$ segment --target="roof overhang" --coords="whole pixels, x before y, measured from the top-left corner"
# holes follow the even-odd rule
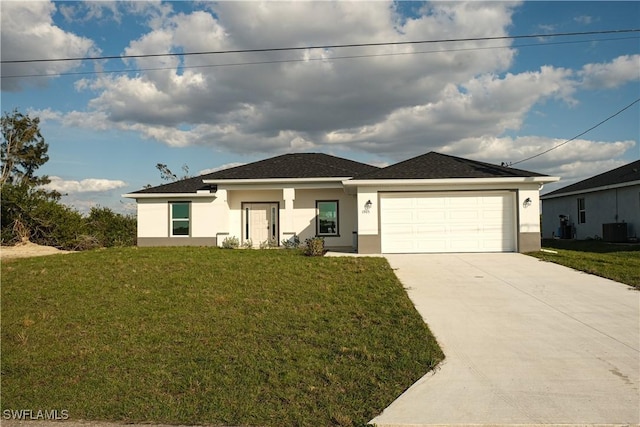
[[[615,189],[633,186],[640,185],[640,180],[631,181],[622,183],[603,186],[590,188],[576,191],[564,192],[557,194],[551,194],[543,195],[540,197],[542,200],[547,199],[551,199],[582,194]]]
[[[209,184],[216,184],[224,186],[226,185],[257,184],[288,184],[311,183],[334,182],[342,182],[351,178],[349,177],[321,177],[317,178],[278,178],[256,179],[204,179],[202,183]]]
[[[343,181],[344,187],[371,186],[396,186],[400,185],[407,186],[438,185],[456,185],[511,184],[544,184],[559,181],[560,177],[541,176],[539,177],[516,177],[494,178],[458,178],[436,179],[389,179],[367,180],[358,180],[358,179]]]
[[[301,189],[316,189],[339,188],[344,188],[342,182],[350,177],[322,177],[320,178],[282,178],[260,179],[215,180],[204,180],[206,184],[215,183],[218,189],[230,191],[247,190],[255,191],[268,190],[281,190],[286,188]]]
[[[139,199],[156,199],[161,198],[163,199],[170,198],[174,199],[179,198],[183,199],[186,198],[192,199],[194,198],[213,199],[217,197],[215,193],[205,192],[200,193],[130,193],[124,194],[120,197],[126,198]]]

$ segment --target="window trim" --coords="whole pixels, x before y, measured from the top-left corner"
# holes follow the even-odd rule
[[[172,201],[168,203],[169,207],[169,237],[174,238],[186,238],[191,237],[192,225],[192,205],[191,201]],[[173,218],[173,206],[178,204],[186,204],[188,208],[188,218]],[[174,234],[174,225],[173,227],[175,221],[187,221],[188,225],[188,234]]]
[[[340,217],[339,200],[316,200],[316,237],[340,237]],[[320,233],[320,203],[335,203],[336,223],[336,228],[335,233]]]
[[[578,198],[577,199],[577,208],[578,224],[585,224],[586,222],[586,204],[585,199],[584,197],[580,197]]]

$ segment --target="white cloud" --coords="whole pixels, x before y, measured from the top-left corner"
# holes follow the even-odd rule
[[[80,22],[85,23],[94,20],[103,23],[107,20],[111,20],[120,23],[124,15],[139,15],[149,17],[149,23],[155,22],[158,17],[165,16],[172,11],[172,7],[170,3],[162,3],[161,0],[146,0],[144,1],[134,0],[128,1],[97,1],[67,2],[63,3],[58,6],[59,11],[67,22]]]
[[[80,180],[64,180],[63,178],[56,176],[49,176],[50,183],[45,186],[48,190],[54,190],[64,194],[84,193],[95,192],[106,192],[124,187],[128,184],[123,181],[119,180],[99,179],[91,178]]]
[[[583,79],[582,84],[589,89],[610,89],[618,87],[630,82],[640,80],[640,55],[628,55],[620,56],[608,63],[594,63],[584,65],[579,74]]]
[[[593,17],[592,17],[588,15],[579,15],[581,16],[574,17],[574,21],[584,25],[588,25],[592,23],[594,21]]]
[[[550,188],[557,188],[595,175],[622,165],[624,161],[617,160],[631,149],[637,146],[637,141],[597,141],[582,139],[576,139],[539,157],[512,166],[515,168],[534,171],[562,178],[561,184],[550,186]],[[562,144],[566,140],[536,136],[524,136],[515,138],[507,137],[488,137],[468,138],[442,148],[441,152],[453,155],[466,157],[495,164],[506,163],[515,163]]]
[[[451,84],[446,86],[431,103],[397,109],[391,113],[382,121],[371,125],[350,129],[332,131],[326,135],[326,142],[334,144],[356,144],[369,151],[383,152],[402,157],[409,153],[417,153],[432,150],[443,150],[459,141],[484,135],[498,135],[509,129],[516,130],[520,128],[525,115],[534,104],[549,98],[560,98],[572,104],[573,83],[570,79],[571,74],[570,70],[543,67],[540,71],[523,73],[515,75],[509,74],[502,78],[489,74],[475,77],[457,86]],[[402,146],[396,142],[402,140]]]
[[[462,84],[478,74],[502,72],[509,67],[515,53],[512,49],[474,50],[430,54],[329,61],[313,61],[228,67],[178,69],[179,65],[190,66],[288,59],[331,58],[342,55],[408,53],[433,47],[387,46],[363,49],[324,50],[246,55],[192,56],[181,58],[143,58],[130,61],[140,67],[166,67],[170,69],[142,72],[137,76],[99,76],[90,83],[84,81],[75,87],[99,92],[89,105],[92,110],[103,115],[116,128],[129,128],[172,146],[207,144],[238,152],[303,150],[324,144],[327,133],[377,124],[397,111],[440,101],[443,79]],[[208,5],[216,14],[203,11],[171,15],[147,33],[130,43],[124,53],[133,54],[181,50],[193,51],[334,43],[447,38],[463,34],[470,36],[505,36],[511,22],[512,4],[441,3],[428,6],[423,16],[402,20],[391,3],[379,2],[224,3]],[[469,48],[482,44],[467,41],[454,47]]]
[[[54,24],[52,16],[56,9],[54,3],[41,1],[1,1],[0,5],[1,9],[1,33],[2,43],[1,56],[3,61],[30,59],[49,59],[65,57],[81,57],[99,52],[91,40],[63,30]],[[2,64],[2,90],[15,91],[19,90],[26,84],[32,84],[41,86],[46,84],[48,78],[34,78],[24,79],[7,77],[34,74],[45,74],[55,76],[60,73],[73,69],[81,65],[79,61],[64,61],[58,62],[23,63],[13,64]]]
[[[523,124],[536,105],[555,100],[573,107],[579,89],[610,89],[638,79],[640,55],[626,55],[605,63],[585,64],[580,70],[545,66],[528,71],[510,72],[517,49],[478,49],[487,43],[467,42],[446,45],[396,46],[344,49],[308,49],[304,51],[127,59],[129,67],[165,69],[126,75],[101,75],[76,81],[75,89],[93,95],[86,111],[61,112],[41,110],[47,119],[58,120],[67,127],[82,127],[94,130],[126,130],[173,147],[199,145],[242,154],[275,154],[305,150],[364,151],[371,155],[397,160],[434,150],[492,162],[515,161],[554,146],[559,140],[534,136],[511,138],[502,136],[511,130],[521,133]],[[421,40],[508,35],[516,2],[443,2],[424,4],[420,17],[400,17],[392,2],[226,2],[201,4],[202,10],[178,14],[158,3],[135,2],[121,4],[146,21],[149,30],[128,44],[123,53],[134,54],[180,51],[184,52],[366,42]],[[582,165],[587,172],[612,164],[601,159],[617,159],[635,144],[634,140],[612,142],[580,140],[523,165],[527,169],[573,177],[580,172],[561,168],[571,162]],[[298,61],[256,65],[220,66],[230,64],[288,60]],[[115,17],[116,13],[106,9],[82,12]],[[379,55],[371,58],[334,59],[346,55]],[[80,19],[80,12],[68,11],[70,18]],[[451,50],[417,55],[417,51]]]
[[[27,108],[27,114],[31,117],[37,117],[40,119],[41,123],[45,123],[47,121],[59,121],[63,119],[63,113],[53,110],[49,108],[43,109],[37,110],[39,109]]]

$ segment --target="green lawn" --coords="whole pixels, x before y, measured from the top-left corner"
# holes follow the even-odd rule
[[[613,244],[600,241],[543,240],[543,248],[557,251],[557,254],[541,252],[529,253],[531,255],[546,261],[550,261],[585,272],[618,281],[640,289],[640,245]]]
[[[442,353],[384,258],[311,258],[286,250],[224,250],[212,248],[121,248],[2,262],[2,376],[2,409],[67,410],[71,419],[222,425],[300,426],[362,425],[382,411],[395,398],[442,359]]]

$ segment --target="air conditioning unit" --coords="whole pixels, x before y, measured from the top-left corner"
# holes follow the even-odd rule
[[[627,242],[627,223],[610,223],[602,225],[603,233],[602,231],[603,240],[607,242],[622,243]]]

